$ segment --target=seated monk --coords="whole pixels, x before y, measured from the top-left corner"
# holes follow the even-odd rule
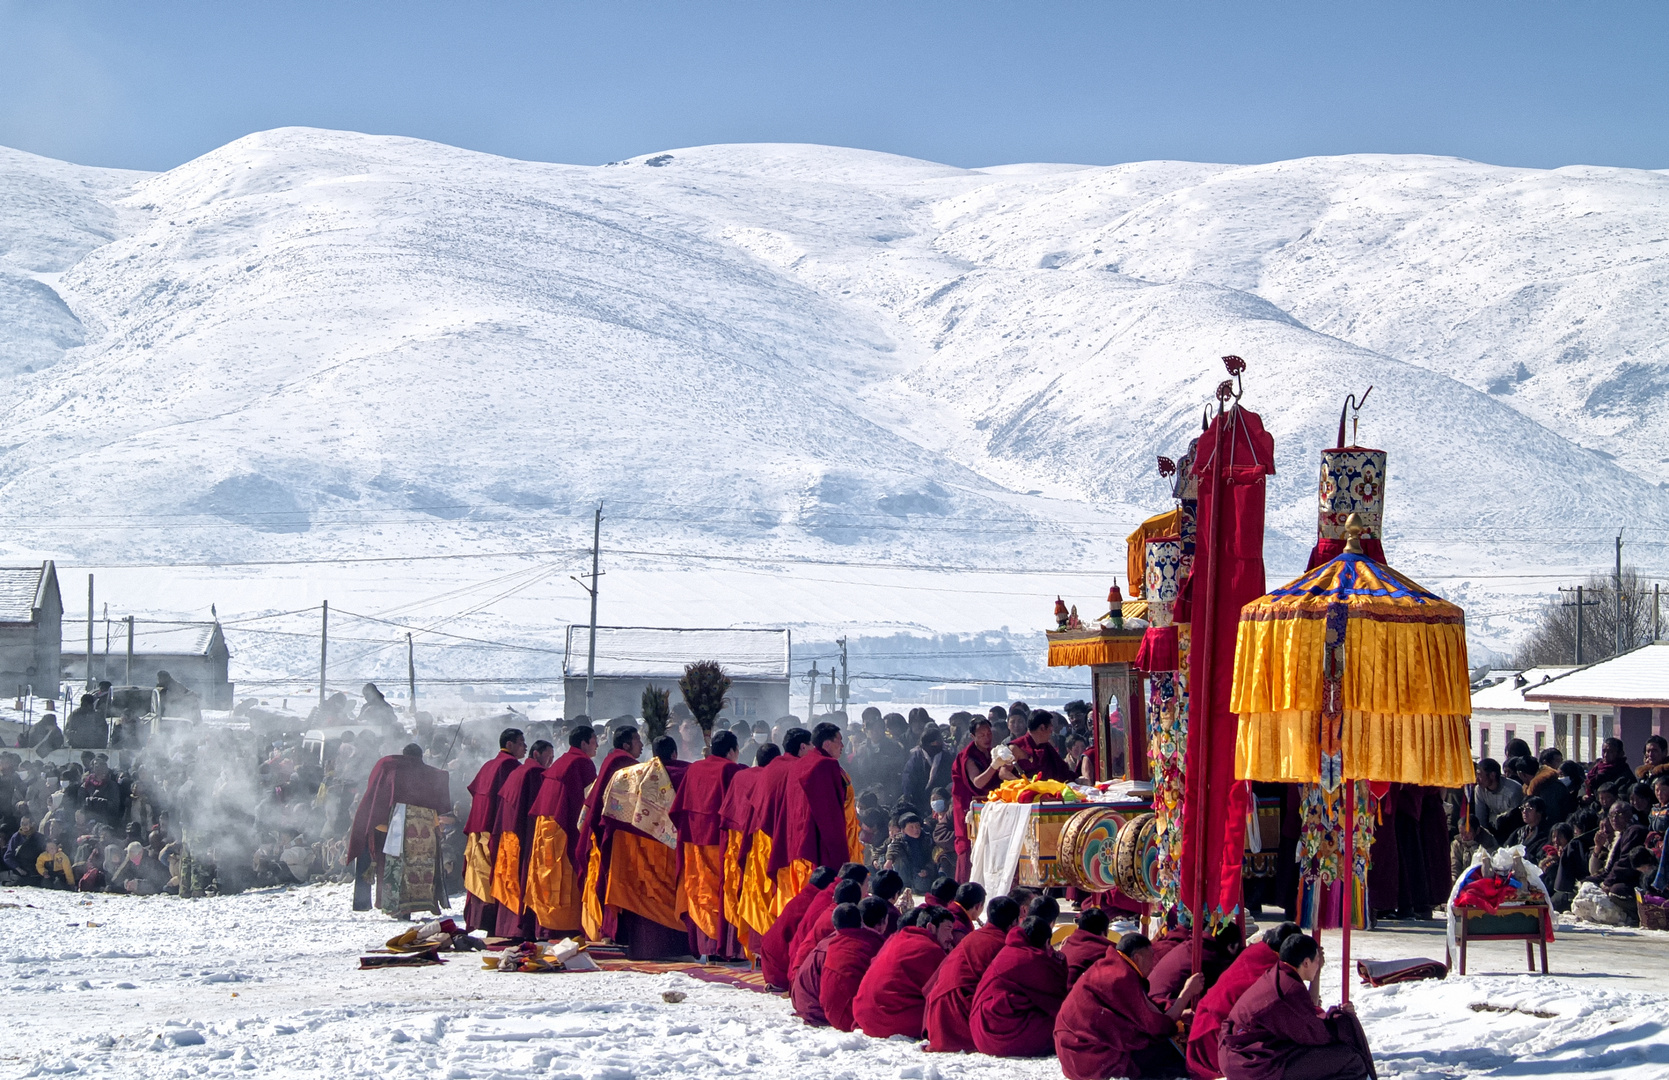
[[[1052,1052],[1055,1019],[1066,993],[1066,961],[1051,946],[1052,921],[1036,915],[1023,919],[1019,926],[1011,929],[1000,952],[982,978],[973,997],[968,1020],[972,1040],[980,1053],[1006,1057],[1039,1057]]]
[[[801,931],[796,935],[789,969],[796,975],[817,945],[834,933],[833,916],[834,908],[842,904],[857,905],[863,898],[862,885],[852,879],[840,878],[831,893],[832,904],[821,911],[812,926],[809,911],[801,923]]]
[[[945,875],[940,875],[934,879],[929,888],[920,898],[920,903],[924,906],[948,906],[953,901],[959,886],[955,880]]]
[[[1156,961],[1148,978],[1150,995],[1161,1008],[1167,1007],[1180,991],[1191,973],[1191,946],[1182,946],[1172,950]],[[1226,923],[1216,934],[1204,938],[1202,942],[1202,971],[1205,989],[1210,989],[1239,954],[1243,943],[1242,932],[1237,923]]]
[[[831,893],[838,878],[837,871],[829,867],[818,867],[812,873],[811,878],[795,897],[791,899],[772,923],[759,944],[763,975],[768,986],[780,989],[789,988],[791,980],[790,962],[793,937],[810,905],[821,893]]]
[[[1177,947],[1191,947],[1192,931],[1188,926],[1177,926],[1167,929],[1159,939],[1152,941],[1151,947],[1153,951],[1154,963],[1156,964]]]
[[[1020,918],[1020,905],[1007,895],[992,899],[986,907],[986,922],[954,947],[926,987],[924,1016],[929,1050],[942,1052],[975,1051],[968,1020],[974,994],[982,976],[1002,949],[1010,929]]]
[[[1184,1012],[1201,993],[1204,978],[1193,975],[1170,1007],[1162,1011],[1148,996],[1147,974],[1153,967],[1153,948],[1145,936],[1132,932],[1121,937],[1117,947],[1083,974],[1068,994],[1055,1023],[1054,1042],[1063,1073],[1070,1080],[1107,1080],[1111,1077],[1179,1077],[1185,1074],[1184,1060],[1170,1037],[1179,1033]]]
[[[980,915],[986,898],[985,888],[980,883],[971,881],[960,884],[955,891],[953,899],[948,905],[954,917],[952,948],[974,931],[976,922]]]
[[[1198,1080],[1211,1080],[1222,1075],[1219,1059],[1220,1028],[1240,999],[1254,982],[1278,962],[1280,945],[1289,937],[1302,931],[1297,923],[1286,922],[1268,931],[1241,952],[1223,975],[1205,993],[1195,1011],[1186,1050],[1186,1060],[1190,1076]]]
[[[811,1026],[828,1026],[821,998],[822,977],[826,964],[828,945],[833,938],[822,938],[796,969],[790,996],[795,1013]],[[846,899],[831,908],[831,921],[836,930],[861,930],[861,916],[856,900]],[[850,881],[842,881],[836,887],[837,894],[843,890],[861,891],[861,887]]]
[[[888,909],[888,914],[883,933],[884,938],[889,937],[898,930],[903,914],[896,901],[904,888],[903,878],[895,870],[882,870],[875,874],[870,887],[870,894],[884,901]]]
[[[854,1026],[853,1003],[864,975],[882,946],[889,906],[886,901],[870,895],[857,904],[862,927],[855,930],[839,928],[819,946],[825,953],[821,973],[819,996],[826,1023],[842,1031],[852,1031]]]
[[[1111,922],[1106,912],[1098,908],[1090,908],[1081,912],[1076,928],[1060,945],[1060,950],[1067,963],[1069,991],[1082,974],[1114,948],[1114,943],[1105,935]]]
[[[1324,1013],[1312,1000],[1308,987],[1323,968],[1324,955],[1313,937],[1295,933],[1282,943],[1278,961],[1248,989],[1231,1011],[1219,1049],[1219,1062],[1228,1080],[1284,1080],[1288,1076],[1305,1080],[1363,1080],[1374,1075],[1367,1040],[1350,1006],[1336,1007]]]
[[[949,947],[952,917],[946,908],[918,906],[905,916],[898,932],[886,941],[860,983],[853,1005],[854,1026],[872,1037],[887,1038],[898,1033],[917,1040],[924,1032],[925,986],[944,959]]]

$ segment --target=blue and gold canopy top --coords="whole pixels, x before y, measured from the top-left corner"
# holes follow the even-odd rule
[[[1290,618],[1323,618],[1330,604],[1348,605],[1351,617],[1397,616],[1432,622],[1462,622],[1463,610],[1400,574],[1360,553],[1345,552],[1247,605],[1242,612],[1242,622]]]

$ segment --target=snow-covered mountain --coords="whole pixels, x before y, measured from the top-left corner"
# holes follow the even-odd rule
[[[801,145],[700,146],[593,168],[514,161],[409,139],[288,128],[249,136],[162,175],[95,170],[0,150],[0,379],[8,384],[0,471],[6,558],[55,554],[72,566],[540,552],[511,560],[112,573],[112,580],[151,607],[299,607],[334,589],[370,610],[454,614],[491,598],[502,577],[527,590],[461,624],[510,632],[580,616],[583,596],[566,583],[602,498],[614,577],[604,580],[614,623],[739,622],[967,631],[1041,625],[1057,591],[1095,612],[1134,521],[1168,505],[1153,458],[1180,455],[1231,352],[1248,359],[1247,398],[1277,437],[1279,474],[1270,492],[1270,574],[1296,570],[1313,536],[1316,450],[1331,443],[1344,395],[1373,385],[1360,440],[1391,451],[1387,548],[1401,567],[1473,606],[1481,639],[1503,644],[1525,602],[1502,599],[1608,561],[1610,530],[1669,523],[1669,493],[1659,486],[1669,425],[1669,175],[1622,169],[1520,170],[1444,158],[1355,156],[1246,167],[1172,162],[967,170],[869,152]],[[949,573],[956,566],[1030,574]]]

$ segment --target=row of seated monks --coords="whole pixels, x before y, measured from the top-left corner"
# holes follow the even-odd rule
[[[681,762],[673,739],[657,739],[648,762],[636,728],[618,728],[600,769],[595,763],[600,735],[588,726],[574,729],[565,755],[510,728],[473,783],[465,850],[466,919],[470,927],[510,941],[575,936],[624,944],[630,957],[649,958],[692,954],[712,960],[757,960],[769,985],[789,993],[795,1012],[806,1022],[879,1037],[906,1036],[934,1051],[1025,1057],[1055,1055],[1070,1080],[1147,1076],[1282,1080],[1353,1080],[1374,1075],[1366,1038],[1349,1010],[1320,1011],[1309,989],[1323,961],[1317,942],[1285,923],[1245,949],[1233,925],[1208,940],[1203,971],[1191,975],[1187,930],[1171,930],[1155,942],[1132,932],[1112,941],[1107,914],[1088,908],[1056,949],[1057,900],[1022,887],[988,900],[983,886],[940,878],[908,913],[896,905],[903,884],[893,870],[873,874],[861,862],[853,786],[840,765],[841,729],[821,723],[811,731],[794,728],[744,769],[732,733],[719,732],[702,762]]]

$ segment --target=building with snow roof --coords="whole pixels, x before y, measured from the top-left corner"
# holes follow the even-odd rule
[[[1596,760],[1605,739],[1615,736],[1623,741],[1631,766],[1642,764],[1645,739],[1652,734],[1669,736],[1669,641],[1642,646],[1607,660],[1570,671],[1524,691],[1524,701],[1549,707],[1558,743],[1567,754],[1584,762]]]
[[[126,620],[94,620],[93,681],[107,680],[116,685],[155,686],[158,671],[167,671],[170,676],[199,695],[202,708],[228,710],[233,707],[234,684],[229,679],[230,651],[218,621],[169,621],[135,620],[133,628],[133,650],[131,676],[128,667],[128,633]],[[87,620],[82,619],[64,621],[61,654],[63,678],[77,688],[87,681]]]
[[[771,722],[790,712],[791,632],[785,629],[756,629],[601,627],[597,628],[593,703],[589,715],[596,721],[624,715],[640,717],[642,692],[649,686],[668,690],[672,706],[683,702],[677,684],[688,664],[707,660],[718,662],[733,681],[721,719]],[[571,718],[587,712],[585,690],[590,641],[589,626],[571,625],[567,631],[564,665],[565,715]]]
[[[1558,740],[1548,705],[1525,701],[1525,690],[1537,687],[1550,679],[1573,670],[1573,666],[1546,666],[1519,671],[1490,671],[1483,685],[1472,693],[1472,748],[1475,759],[1490,758],[1501,759],[1506,744],[1515,738],[1524,739],[1538,755],[1546,746],[1557,745],[1563,754],[1572,752]]]
[[[60,635],[63,610],[54,562],[48,560],[39,565],[27,567],[0,567],[0,694],[11,694],[14,690],[32,687],[37,695],[55,697],[59,687]]]

